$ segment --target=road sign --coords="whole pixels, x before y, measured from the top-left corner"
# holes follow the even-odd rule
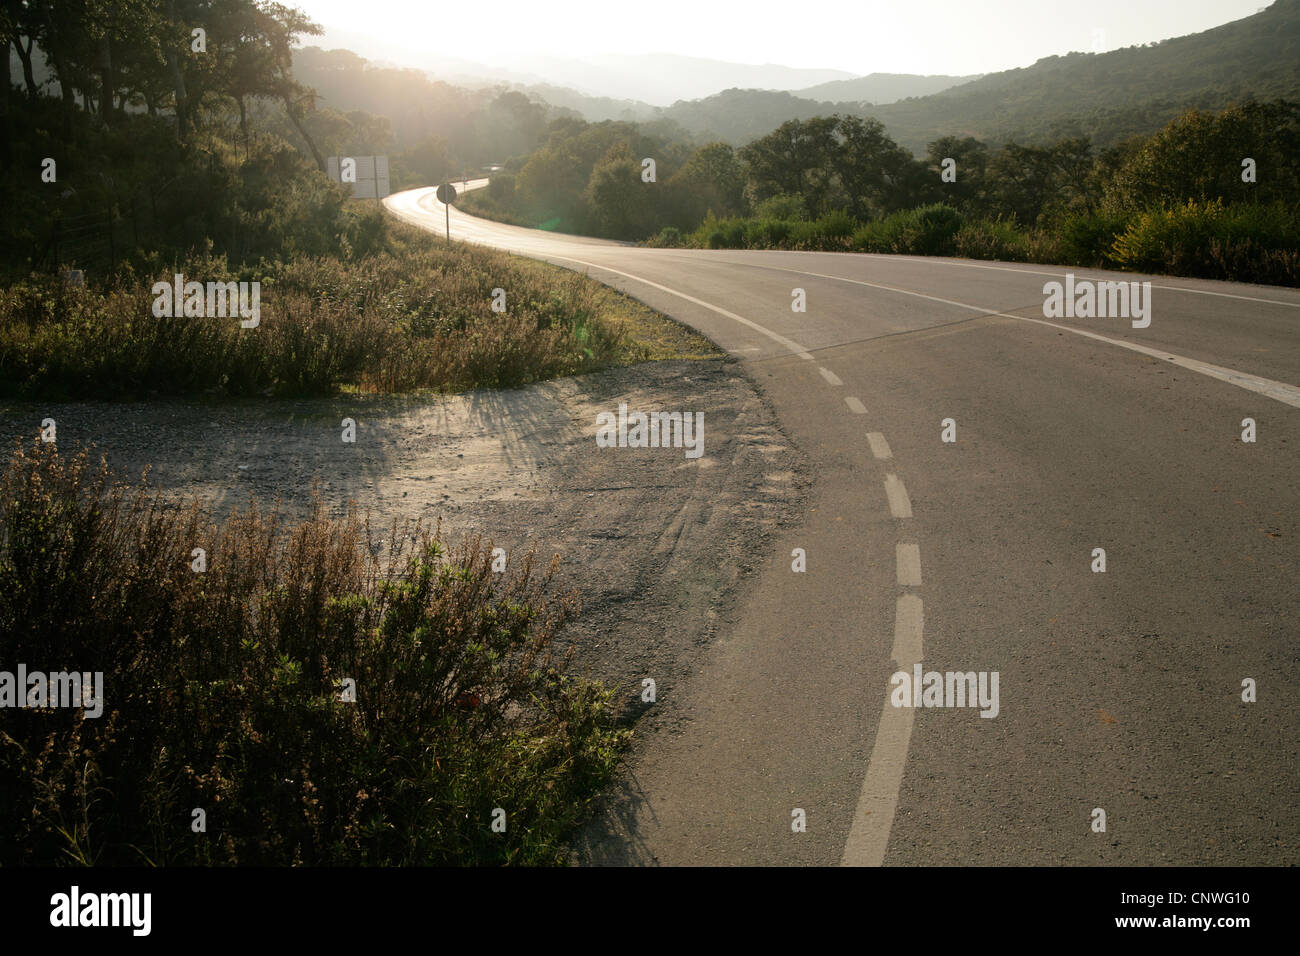
[[[450,243],[450,237],[449,216],[450,206],[455,200],[457,196],[456,189],[450,183],[445,183],[437,187],[436,192],[436,198],[444,205],[445,215],[445,227],[448,246]]]
[[[327,157],[327,173],[332,180],[352,185],[354,199],[381,199],[390,194],[389,164],[387,156],[377,156]]]

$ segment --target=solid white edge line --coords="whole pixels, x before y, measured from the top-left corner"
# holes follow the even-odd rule
[[[589,268],[612,273],[644,284],[683,299],[747,326],[777,342],[802,359],[811,361],[813,357],[808,350],[796,342],[744,317],[677,290],[638,276],[600,264],[565,256],[546,253],[546,258],[557,259],[578,263]]]
[[[1070,332],[1143,354],[1256,393],[1294,407],[1300,408],[1300,387],[1173,354],[1164,350],[1113,339],[1081,329],[1077,329],[1044,320],[1019,316],[1011,316],[1022,320]]]

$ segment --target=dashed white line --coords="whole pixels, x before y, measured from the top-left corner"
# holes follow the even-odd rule
[[[861,401],[856,396],[849,396],[845,398],[846,403],[850,410],[857,414],[866,414],[867,410]]]
[[[903,518],[913,517],[910,498],[902,481],[895,474],[887,474],[884,483],[891,513],[894,517]]]
[[[883,434],[881,433],[868,433],[867,438],[873,455],[878,459],[888,459],[892,458],[892,452]]]
[[[919,549],[919,544],[899,543],[896,547],[896,554],[897,576],[899,585],[915,587],[921,585],[921,569]]]
[[[819,367],[819,371],[823,378],[832,386],[840,386],[843,384],[841,379],[831,371],[824,367]]]
[[[878,866],[883,862],[898,802],[914,720],[914,709],[910,707],[893,707],[887,690],[876,738],[841,861],[844,866]],[[922,657],[923,609],[921,598],[908,593],[897,598],[893,649],[891,655],[900,670],[909,671]]]

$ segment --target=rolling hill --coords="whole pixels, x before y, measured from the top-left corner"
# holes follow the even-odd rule
[[[993,142],[1046,143],[1065,136],[1088,135],[1099,145],[1110,145],[1136,133],[1151,133],[1188,108],[1220,108],[1240,99],[1300,99],[1300,0],[1280,0],[1254,15],[1196,34],[1100,54],[1079,53],[1043,58],[1029,67],[990,74],[932,95],[876,106],[853,102],[819,101],[788,93],[731,89],[701,100],[676,103],[661,114],[701,137],[715,136],[737,145],[762,136],[786,120],[836,112],[879,118],[899,143],[918,153],[942,135],[970,136]]]
[[[979,75],[963,76],[873,73],[851,79],[835,80],[791,92],[803,98],[844,103],[858,102],[878,105],[892,103],[906,98],[928,96],[977,79]]]

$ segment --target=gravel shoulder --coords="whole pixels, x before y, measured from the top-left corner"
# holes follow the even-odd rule
[[[441,523],[446,539],[477,534],[512,553],[536,547],[539,557],[561,556],[557,588],[577,591],[583,608],[566,632],[577,644],[577,669],[618,686],[620,699],[640,711],[642,678],[654,678],[660,697],[687,676],[737,601],[743,600],[748,577],[771,534],[803,515],[810,484],[805,459],[783,434],[770,408],[734,358],[648,362],[511,390],[414,397],[341,397],[304,401],[156,401],[136,403],[8,403],[0,406],[0,437],[30,440],[46,417],[56,419],[59,444],[67,450],[92,443],[118,474],[137,478],[147,466],[151,486],[204,500],[218,516],[249,503],[279,504],[292,517],[307,513],[314,483],[330,512],[341,514],[350,498],[380,527],[409,517]],[[596,414],[617,411],[621,402],[631,409],[704,413],[704,455],[689,460],[681,448],[597,448]],[[638,739],[668,730],[685,715],[667,708],[650,708],[638,724]],[[356,443],[342,441],[344,418],[356,421]]]

